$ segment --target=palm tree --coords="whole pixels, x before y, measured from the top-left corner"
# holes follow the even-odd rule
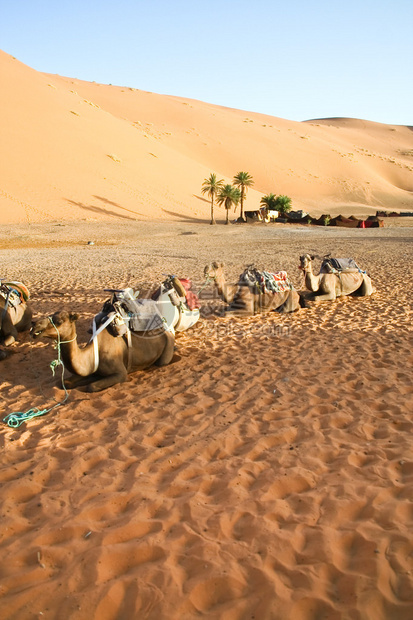
[[[291,206],[292,201],[291,198],[285,195],[281,195],[276,198],[276,208],[280,213],[284,214],[288,213],[291,209],[292,204]]]
[[[216,224],[214,216],[214,199],[221,189],[224,183],[223,179],[217,180],[216,173],[211,173],[209,177],[205,179],[202,185],[202,190],[201,190],[203,194],[207,193],[211,200],[211,225]]]
[[[276,206],[277,204],[276,200],[276,196],[272,193],[271,193],[262,197],[260,201],[260,204],[264,205],[269,210],[277,210]]]
[[[241,192],[241,210],[240,219],[244,221],[244,212],[243,207],[245,195],[249,187],[251,187],[254,183],[252,176],[247,172],[238,172],[234,177],[233,181],[235,186],[240,188]]]
[[[217,197],[217,201],[219,205],[225,204],[224,205],[227,211],[225,224],[229,224],[229,211],[232,205],[236,206],[239,202],[241,197],[241,191],[237,188],[229,184],[225,184],[221,189]]]

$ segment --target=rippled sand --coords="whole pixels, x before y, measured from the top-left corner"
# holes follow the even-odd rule
[[[0,495],[0,618],[22,620],[33,618],[87,620],[219,618],[225,620],[411,619],[413,615],[413,531],[412,244],[413,228],[392,226],[384,228],[365,231],[275,226],[216,226],[185,224],[26,226],[0,229],[1,277],[23,280],[30,289],[36,317],[64,308],[79,312],[79,341],[86,342],[91,319],[106,298],[103,288],[129,286],[146,292],[168,272],[191,278],[197,291],[203,283],[203,266],[214,258],[225,262],[232,280],[250,263],[269,270],[286,269],[298,288],[303,284],[297,257],[306,251],[352,257],[369,272],[378,291],[370,298],[345,298],[312,306],[291,315],[272,314],[234,319],[221,316],[222,305],[209,287],[201,292],[204,318],[192,329],[176,337],[179,362],[130,375],[128,382],[94,395],[72,390],[65,405],[16,429],[1,426]],[[48,365],[57,355],[49,341],[32,342],[25,334],[0,365],[2,415],[35,407],[42,409],[64,400]]]

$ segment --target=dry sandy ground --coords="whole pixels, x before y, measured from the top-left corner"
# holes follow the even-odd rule
[[[412,291],[412,226],[400,226],[363,230],[267,225],[216,227],[192,224],[49,224],[0,228],[1,277],[23,280],[30,289],[36,317],[64,308],[79,311],[79,342],[86,342],[88,326],[106,297],[103,288],[129,286],[144,291],[170,272],[193,279],[195,291],[203,284],[203,266],[212,259],[224,260],[233,279],[250,263],[270,270],[287,269],[297,286],[302,285],[297,256],[306,251],[353,257],[370,273],[378,292],[370,298],[346,298],[306,308],[292,315],[272,314],[232,320],[219,315],[220,304],[209,288],[202,292],[205,319],[176,339],[180,360],[166,367],[134,373],[126,383],[93,395],[73,390],[64,405],[15,429],[1,426],[0,495],[0,617],[5,620],[53,619],[90,620],[152,619],[189,620],[202,617],[226,620],[410,620],[413,616],[413,552]],[[1,414],[50,407],[65,398],[48,366],[57,354],[49,341],[32,341],[25,334],[1,364]]]

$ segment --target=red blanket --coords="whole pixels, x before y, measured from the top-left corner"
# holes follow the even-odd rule
[[[178,278],[185,289],[186,293],[186,302],[189,310],[193,310],[200,307],[200,302],[198,296],[190,290],[192,284],[191,280],[183,278]]]

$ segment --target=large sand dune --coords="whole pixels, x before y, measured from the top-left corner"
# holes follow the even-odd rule
[[[350,119],[317,120],[300,123],[254,113],[216,106],[198,101],[150,93],[131,88],[96,84],[38,72],[0,51],[1,94],[0,103],[1,143],[0,222],[7,223],[81,219],[183,219],[208,220],[209,204],[200,193],[201,182],[212,171],[229,182],[239,170],[249,171],[256,183],[248,193],[247,208],[256,208],[262,195],[270,192],[292,196],[295,207],[319,214],[323,212],[365,214],[381,209],[413,210],[413,133],[411,128]]]

